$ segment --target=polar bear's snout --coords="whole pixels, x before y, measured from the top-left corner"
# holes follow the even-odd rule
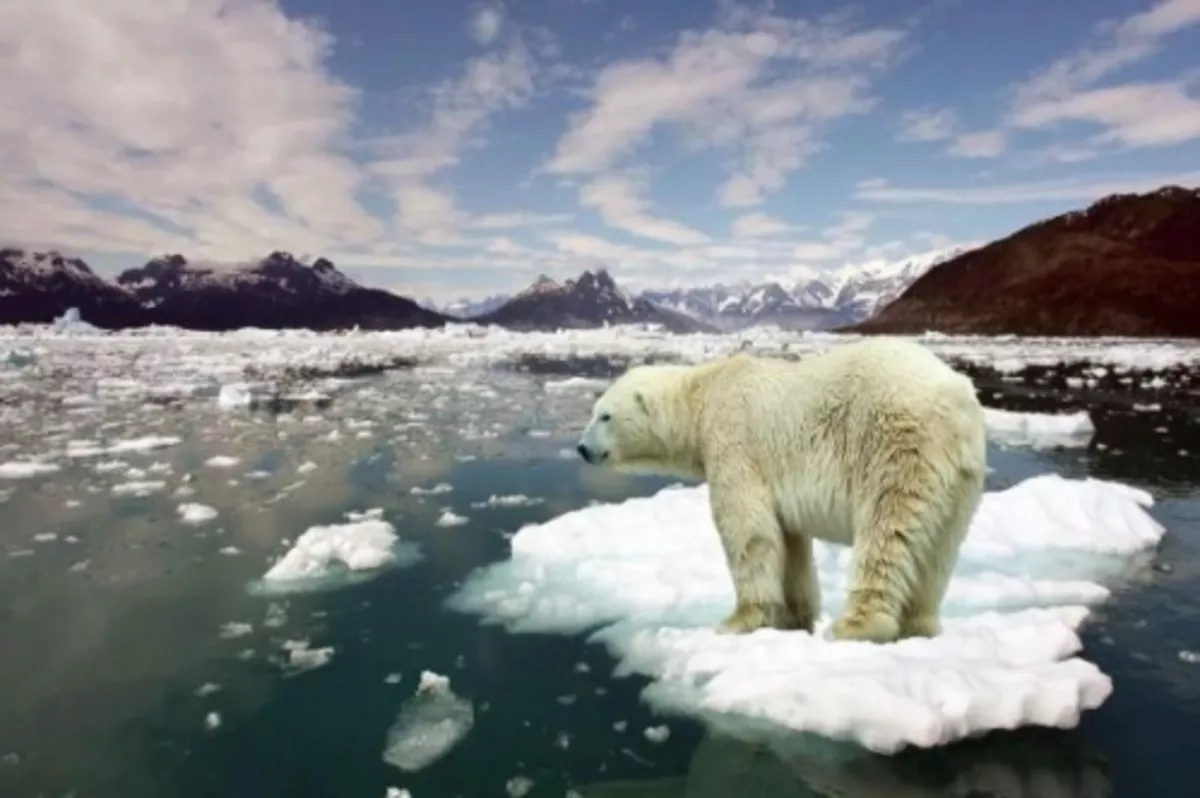
[[[583,460],[590,464],[597,464],[609,459],[609,449],[605,442],[601,440],[602,436],[594,423],[586,428],[576,448]]]

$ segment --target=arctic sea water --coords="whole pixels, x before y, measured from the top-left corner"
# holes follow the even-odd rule
[[[1200,742],[1198,487],[1189,422],[1146,405],[1124,427],[1096,429],[1078,407],[989,413],[994,474],[948,602],[950,624],[944,641],[886,648],[843,646],[797,635],[728,640],[708,633],[730,599],[699,487],[619,477],[579,465],[568,451],[610,359],[639,354],[709,357],[744,341],[603,333],[526,337],[482,332],[337,337],[268,334],[103,336],[62,328],[0,335],[0,518],[0,633],[5,641],[0,667],[0,795],[53,795],[678,796],[687,795],[1188,795],[1200,772],[1184,753]],[[1196,354],[1178,346],[950,340],[930,342],[945,353],[999,366],[1087,357],[1121,368],[1178,362]],[[426,362],[415,369],[362,377],[311,375],[338,363],[363,366],[401,353]],[[821,580],[835,612],[845,552],[824,550]],[[754,346],[796,352],[795,336],[762,336]],[[1140,422],[1149,434],[1106,439]],[[818,349],[832,342],[810,337],[799,348]]]

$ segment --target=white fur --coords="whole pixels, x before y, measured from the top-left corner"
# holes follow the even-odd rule
[[[813,537],[854,546],[854,567],[844,611],[833,627],[834,637],[885,642],[908,636],[932,636],[940,632],[939,609],[951,571],[981,495],[986,471],[985,417],[969,379],[957,373],[921,345],[898,339],[870,338],[795,362],[741,355],[699,366],[638,366],[627,371],[599,398],[580,442],[595,463],[625,470],[661,473],[708,480],[713,518],[726,549],[738,606],[721,628],[744,633],[764,626],[811,629],[819,613],[819,592],[811,561]]]

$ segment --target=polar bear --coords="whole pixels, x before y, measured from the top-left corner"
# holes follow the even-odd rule
[[[982,495],[986,473],[986,420],[970,379],[957,373],[925,347],[903,339],[881,337],[844,344],[796,362],[741,354],[700,365],[638,365],[626,371],[598,398],[577,449],[586,462],[630,472],[670,475],[707,481],[712,518],[720,536],[733,582],[737,606],[719,627],[723,632],[744,633],[765,627],[813,631],[820,612],[820,595],[813,559],[813,538],[853,547],[852,566],[844,608],[830,630],[835,639],[889,642],[908,637],[933,637],[940,633],[940,606],[963,541]]]

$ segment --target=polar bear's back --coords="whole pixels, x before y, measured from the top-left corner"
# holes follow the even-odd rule
[[[705,439],[715,444],[714,451],[746,450],[773,484],[780,510],[801,525],[822,527],[827,538],[849,542],[853,512],[870,499],[873,475],[880,473],[881,460],[898,445],[919,447],[921,457],[942,473],[985,470],[986,432],[983,412],[970,379],[957,373],[926,348],[904,339],[872,338],[837,346],[797,362],[739,355],[713,366],[705,388],[701,423]]]

